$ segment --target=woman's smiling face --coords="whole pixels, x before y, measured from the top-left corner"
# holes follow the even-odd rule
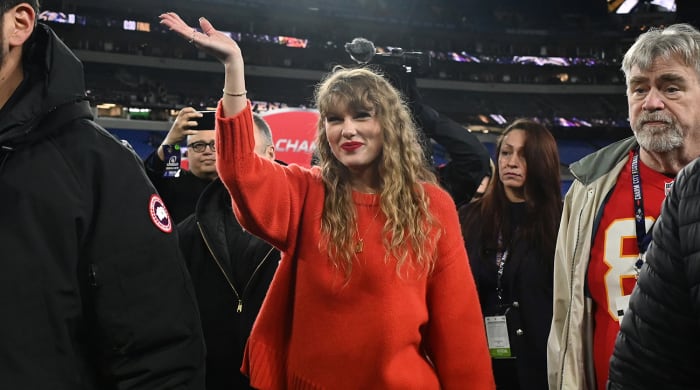
[[[325,132],[332,152],[338,161],[349,169],[353,175],[364,175],[368,169],[373,170],[378,170],[379,159],[383,150],[383,137],[381,128],[373,110],[352,110],[347,107],[335,112],[329,112],[324,119]]]

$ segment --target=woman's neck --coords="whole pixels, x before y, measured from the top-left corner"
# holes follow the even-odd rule
[[[381,191],[379,189],[369,188],[370,187],[362,188],[357,188],[353,186],[352,189],[354,191],[365,194],[377,194]]]
[[[504,187],[506,197],[510,202],[515,203],[520,203],[525,202],[524,192],[525,191],[521,188],[516,189],[508,187]]]
[[[351,188],[355,191],[362,193],[371,194],[376,194],[381,192],[381,182],[378,175],[374,175],[370,177],[355,177],[350,180]]]

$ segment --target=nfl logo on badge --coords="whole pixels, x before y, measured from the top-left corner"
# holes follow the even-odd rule
[[[150,198],[149,205],[149,214],[154,225],[162,231],[166,233],[172,232],[172,222],[168,212],[161,198],[156,194],[152,194]]]

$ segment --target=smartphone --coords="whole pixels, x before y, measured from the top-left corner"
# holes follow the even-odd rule
[[[198,125],[190,128],[192,130],[215,130],[215,111],[197,111],[203,116],[195,119]]]

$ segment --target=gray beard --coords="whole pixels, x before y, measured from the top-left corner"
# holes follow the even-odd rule
[[[676,122],[673,118],[663,113],[650,113],[639,117],[633,127],[633,131],[638,142],[642,148],[650,152],[663,153],[672,151],[679,148],[683,145],[684,139],[683,132]],[[642,123],[650,120],[655,121],[663,121],[667,123],[662,127],[645,128]]]

